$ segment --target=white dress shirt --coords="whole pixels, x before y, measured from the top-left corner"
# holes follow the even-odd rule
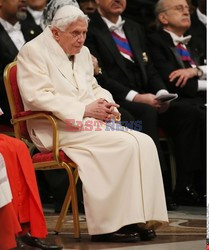
[[[43,11],[44,10],[38,11],[34,10],[29,7],[27,7],[27,9],[31,15],[32,15],[34,19],[36,24],[39,25],[40,25],[42,17]]]
[[[202,22],[207,28],[207,16],[201,12],[200,11],[197,7],[196,13],[197,11],[197,16],[200,22]]]
[[[21,29],[20,23],[18,22],[14,25],[13,25],[0,17],[0,22],[1,24],[8,34],[19,51],[24,44],[25,44],[25,40],[22,32]]]

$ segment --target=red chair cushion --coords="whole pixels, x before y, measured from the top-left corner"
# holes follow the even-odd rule
[[[37,163],[41,162],[52,161],[53,159],[53,153],[51,152],[44,153],[42,152],[43,153],[38,153],[33,156],[32,155],[32,159],[33,163]],[[61,149],[59,152],[59,157],[61,161],[66,162],[72,162]]]

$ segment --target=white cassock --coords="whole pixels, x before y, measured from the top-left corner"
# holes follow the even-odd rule
[[[0,154],[0,208],[6,205],[12,201],[12,195],[10,186],[8,178],[7,173],[5,162],[3,157],[1,153]]]
[[[83,118],[85,106],[99,98],[105,98],[108,102],[113,102],[111,94],[106,90],[100,87],[93,76],[93,68],[91,56],[87,48],[83,47],[80,53],[75,56],[73,64],[68,58],[62,49],[54,39],[48,27],[38,37],[23,46],[18,56],[17,66],[18,76],[18,83],[24,104],[25,110],[32,110],[51,111],[58,119],[60,148],[79,166],[79,174],[83,184],[84,202],[89,234],[100,234],[113,232],[125,225],[156,220],[161,221],[168,221],[163,185],[158,157],[155,145],[150,137],[142,133],[134,131],[120,131],[108,129],[105,123],[100,124],[99,130],[96,118]],[[41,151],[51,150],[52,134],[47,121],[38,120],[28,123],[28,127],[31,138]],[[74,131],[69,131],[69,120],[74,121]],[[78,127],[81,121],[84,126]]]

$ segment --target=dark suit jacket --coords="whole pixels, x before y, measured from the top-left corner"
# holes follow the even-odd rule
[[[169,76],[171,72],[178,69],[185,68],[185,66],[176,50],[175,46],[171,37],[170,34],[161,29],[155,33],[148,36],[148,43],[150,54],[151,55],[156,68],[159,72],[167,86],[170,92],[175,92],[179,94],[179,96],[186,97],[192,97],[196,96],[197,93],[198,81],[197,77],[188,80],[188,83],[183,88],[175,87],[175,85],[176,81],[172,82],[173,83],[169,82]]]
[[[144,35],[140,25],[129,19],[125,19],[124,29],[125,33],[133,52],[136,64],[138,68],[141,80],[142,81],[134,86],[130,81],[130,77],[127,71],[126,65],[123,57],[118,50],[110,32],[107,26],[102,19],[98,13],[96,12],[91,18],[87,35],[86,44],[92,54],[97,57],[99,63],[102,68],[106,80],[103,84],[103,87],[107,89],[112,93],[115,100],[118,101],[123,101],[130,90],[133,89],[141,93],[147,92],[151,92],[156,93],[160,89],[165,88],[165,87],[161,79],[150,60],[145,46]],[[148,58],[148,63],[146,60],[146,56],[142,56],[145,52]]]
[[[188,44],[193,52],[194,57],[198,63],[199,65],[203,65],[206,58],[206,28],[204,24],[198,19],[197,13],[196,11],[192,14],[191,19],[191,25],[190,29],[186,32],[186,35],[191,34],[192,36],[191,40],[190,40],[189,44]]]
[[[27,18],[23,21],[21,23],[23,27],[23,29],[27,29],[27,27],[36,27],[36,32],[41,33],[42,31],[42,30],[41,26],[37,25],[35,21],[33,16],[32,15],[28,10],[27,13]]]
[[[0,25],[0,106],[3,110],[4,111],[4,115],[0,117],[0,123],[9,123],[10,115],[10,111],[6,93],[3,80],[3,72],[6,65],[10,63],[14,60],[18,53],[18,50],[9,36],[1,24]],[[39,27],[40,26],[29,24],[26,22],[21,22],[21,29],[25,38],[26,42],[36,37],[41,31]]]

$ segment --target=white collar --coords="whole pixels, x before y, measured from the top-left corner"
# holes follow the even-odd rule
[[[34,10],[29,7],[27,7],[28,12],[32,15],[37,25],[40,25],[41,20],[43,12],[43,10],[40,11]]]
[[[117,29],[118,31],[122,31],[123,27],[123,25],[125,22],[126,21],[121,19],[123,18],[120,16],[119,15],[117,22],[115,23],[113,23],[106,18],[104,17],[102,17],[103,21],[105,22],[108,27],[110,31],[116,30]]]
[[[21,29],[20,23],[18,22],[17,21],[15,25],[13,25],[0,17],[0,22],[3,27],[7,32],[8,33],[15,31],[20,31]]]
[[[170,34],[171,37],[175,46],[176,46],[180,43],[187,44],[191,38],[193,36],[189,35],[184,37],[183,35],[181,36],[179,36],[172,32],[165,29],[163,30]]]
[[[200,11],[197,7],[196,13],[197,11],[197,16],[200,22],[202,22],[207,28],[207,19],[206,15],[201,12]]]

